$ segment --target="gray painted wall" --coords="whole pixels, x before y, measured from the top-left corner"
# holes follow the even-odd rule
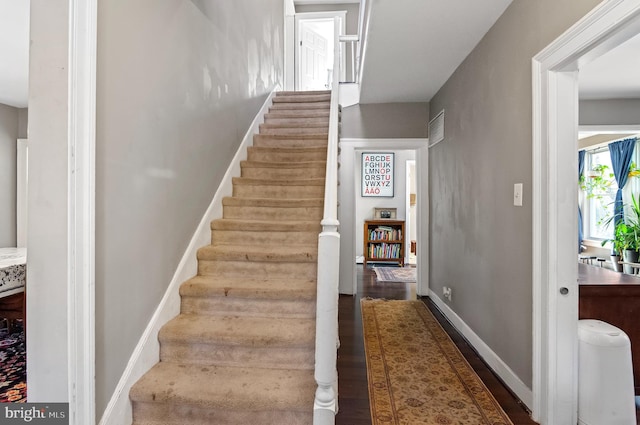
[[[283,82],[283,0],[181,0],[170,2],[112,0],[98,4],[97,130],[96,247],[96,353],[97,413],[100,417],[142,333],[171,280],[179,261],[253,118],[273,88]]]
[[[0,216],[0,247],[12,247],[16,246],[16,156],[17,150],[16,146],[18,135],[19,113],[19,109],[4,104],[0,104]]]
[[[427,136],[429,109],[429,103],[424,103],[396,103],[374,104],[359,104],[348,107],[342,109],[342,119],[341,138],[423,138]]]
[[[601,99],[597,100],[581,100],[579,103],[579,121],[580,125],[636,125],[640,124],[640,99]]]
[[[28,108],[19,108],[18,111],[18,138],[23,139],[28,139]]]
[[[552,0],[515,0],[502,16],[431,101],[432,117],[445,108],[445,140],[429,150],[430,217],[430,285],[435,294],[441,294],[443,285],[452,287],[451,307],[512,370],[530,388],[532,381],[532,234],[531,190],[532,186],[532,117],[531,58],[599,3],[599,0],[570,0],[559,2]],[[513,183],[524,183],[524,207],[513,207]]]

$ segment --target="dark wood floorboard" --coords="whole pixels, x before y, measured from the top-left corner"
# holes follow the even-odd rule
[[[360,305],[360,299],[364,297],[396,299],[416,299],[415,284],[391,283],[376,283],[375,274],[368,264],[366,270],[358,264],[358,296],[340,296],[339,305],[339,322],[340,348],[338,352],[339,396],[339,412],[336,417],[336,425],[371,425],[369,402]],[[462,336],[448,323],[429,298],[421,298],[439,321],[467,360],[489,389],[515,425],[532,425],[536,423],[531,420],[528,412],[483,362]]]

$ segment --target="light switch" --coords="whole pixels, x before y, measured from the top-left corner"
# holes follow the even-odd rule
[[[523,188],[523,184],[521,183],[516,183],[515,185],[514,183],[513,202],[514,206],[522,206]]]

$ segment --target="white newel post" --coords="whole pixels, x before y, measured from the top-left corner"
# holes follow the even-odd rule
[[[334,425],[338,407],[337,396],[337,378],[338,319],[339,279],[340,237],[338,231],[339,223],[337,219],[339,113],[339,75],[340,67],[339,36],[340,20],[336,17],[334,21],[334,63],[329,125],[325,182],[324,214],[321,222],[322,228],[318,242],[318,255],[316,320],[315,379],[318,386],[315,395],[313,425]]]
[[[318,292],[316,319],[316,349],[315,379],[318,385],[316,392],[314,407],[314,425],[333,424],[337,410],[337,374],[336,365],[337,361],[338,327],[338,290],[339,268],[340,236],[337,231],[338,221],[327,224],[323,219],[323,232],[319,235],[318,252],[319,261],[317,278]]]

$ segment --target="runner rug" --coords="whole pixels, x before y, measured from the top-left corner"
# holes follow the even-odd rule
[[[417,425],[513,425],[506,414],[431,313],[421,301],[396,301],[361,299],[372,424]]]
[[[416,267],[375,267],[374,270],[376,274],[376,280],[380,282],[394,282],[411,283],[416,282]]]

